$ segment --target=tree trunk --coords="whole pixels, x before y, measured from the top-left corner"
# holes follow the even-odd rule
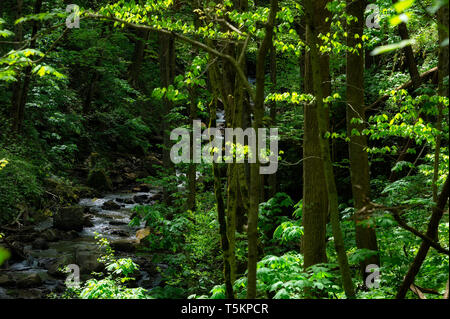
[[[22,80],[19,72],[19,76],[17,77],[17,81],[13,83],[11,106],[12,130],[17,133],[19,124],[19,110],[21,102],[20,102],[22,86]],[[14,37],[15,42],[21,42],[23,39],[23,23],[15,25],[15,39]],[[22,16],[23,12],[22,13],[23,7],[23,0],[17,0],[16,19],[18,19]],[[20,48],[20,44],[16,44],[14,47],[15,50],[18,50]]]
[[[401,299],[405,298],[407,292],[411,284],[413,284],[416,276],[418,274],[423,263],[431,246],[429,241],[422,241],[421,245],[415,257],[413,262],[410,267],[396,295],[396,299]],[[427,229],[426,236],[435,239],[438,232],[439,223],[443,215],[445,207],[449,197],[449,178],[447,177],[442,190],[439,196],[437,201],[437,205],[433,207],[432,214]]]
[[[250,164],[250,177],[251,183],[249,191],[250,205],[248,215],[248,265],[247,298],[252,299],[256,298],[257,290],[256,292],[258,249],[257,244],[258,240],[257,236],[258,212],[260,200],[261,178],[259,171],[260,166],[257,154],[255,154],[256,158],[256,163]],[[275,24],[276,16],[278,8],[278,0],[270,0],[270,11],[266,27],[266,33],[258,51],[256,63],[256,91],[254,105],[254,116],[253,127],[255,131],[257,143],[259,138],[258,133],[258,129],[263,127],[264,106],[265,72],[265,61],[272,44],[273,29]]]
[[[328,213],[327,193],[324,172],[324,165],[321,156],[321,152],[319,144],[319,138],[317,116],[316,103],[304,107],[303,170],[303,210],[302,221],[304,229],[304,234],[302,244],[302,250],[304,257],[304,265],[305,269],[313,265],[327,261],[326,250],[326,229]],[[309,50],[305,57],[305,71],[304,78],[305,92],[314,94],[311,61],[311,53]],[[323,0],[314,2],[314,15],[312,18],[317,26],[320,26],[323,31],[327,30],[323,17],[325,13],[326,0]],[[316,35],[312,34],[310,28],[305,31],[307,44]],[[325,72],[320,71],[321,76],[320,78],[321,86],[329,76],[323,77]],[[326,71],[330,69],[325,66],[327,62],[326,58],[321,58],[321,64]]]
[[[323,162],[323,167],[328,197],[328,209],[331,221],[335,246],[344,290],[347,298],[354,298],[355,294],[353,285],[342,233],[340,225],[338,206],[338,197],[331,160],[329,143],[325,136],[328,129],[326,106],[323,101],[324,97],[324,92],[322,82],[321,60],[319,54],[317,37],[319,33],[313,17],[315,12],[314,1],[308,0],[304,1],[307,20],[307,32],[310,36],[307,41],[310,51],[310,56],[312,75],[314,93],[316,104],[316,119],[318,123],[318,132],[321,157]]]
[[[138,88],[138,84],[139,76],[144,58],[145,54],[145,49],[147,41],[149,37],[150,32],[147,30],[137,30],[135,48],[134,50],[132,62],[129,68],[129,81],[132,87]]]
[[[420,77],[414,55],[411,44],[402,49],[403,50],[410,75],[413,85],[414,88],[418,88],[421,84]],[[404,22],[403,22],[398,25],[398,31],[400,36],[402,40],[408,40],[410,39],[409,32],[407,26]],[[397,3],[399,1],[397,0],[393,0],[393,3]]]
[[[348,29],[347,45],[351,48],[357,48],[358,43],[361,46],[356,53],[347,52],[347,115],[347,133],[350,139],[349,147],[350,172],[355,213],[356,243],[358,249],[367,249],[378,251],[375,228],[374,226],[368,224],[370,216],[361,217],[359,211],[370,202],[370,184],[368,155],[365,149],[367,146],[367,137],[361,134],[364,128],[364,124],[356,123],[352,123],[352,119],[365,121],[364,86],[364,53],[363,44],[361,40],[363,34],[364,22],[364,11],[367,4],[365,0],[347,0],[347,14],[357,18],[357,21],[349,22]],[[378,256],[373,256],[361,262],[361,272],[365,282],[366,274],[366,266],[370,264],[380,265],[380,261]],[[357,39],[354,35],[358,35]]]
[[[276,50],[273,44],[270,51],[270,77],[273,88],[272,91],[275,92],[277,83],[277,67]],[[276,172],[268,176],[268,185],[269,187],[268,198],[272,198],[277,192],[277,176]],[[270,106],[270,116],[272,121],[271,125],[275,126],[276,124],[277,105],[276,101],[273,101]]]
[[[159,57],[160,75],[162,87],[166,88],[173,83],[175,76],[175,42],[172,35],[159,34]],[[173,106],[173,103],[167,99],[164,99],[163,104],[164,109],[163,112],[162,126],[163,134],[163,165],[169,174],[173,173],[174,167],[170,157],[170,131],[171,125],[169,119],[167,118]],[[163,199],[166,204],[170,204],[171,198],[168,190],[165,186],[163,189]]]
[[[24,76],[23,85],[19,80],[17,83],[18,87],[15,88],[13,92],[13,131],[17,133],[21,132],[25,114],[25,106],[28,98],[28,94],[31,81],[32,73],[32,66],[27,66],[24,72]],[[36,39],[33,39],[36,35],[38,31],[38,21],[33,22],[31,37],[30,48],[34,49],[36,46]],[[41,11],[42,5],[42,0],[36,0],[33,13],[38,15]],[[22,11],[22,0],[17,1],[18,13]],[[21,31],[22,27],[19,27],[19,34],[18,38],[22,38]]]

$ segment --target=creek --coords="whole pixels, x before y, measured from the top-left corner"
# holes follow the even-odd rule
[[[96,234],[107,239],[116,252],[116,258],[130,258],[140,266],[140,271],[131,287],[141,287],[145,289],[151,289],[159,285],[162,280],[162,275],[157,269],[166,269],[166,265],[152,263],[152,256],[150,252],[136,253],[135,249],[137,241],[136,232],[144,227],[143,223],[135,227],[128,226],[133,214],[132,210],[136,205],[145,204],[151,205],[158,193],[152,189],[147,192],[123,193],[107,194],[100,198],[85,198],[80,200],[80,204],[91,221],[79,232],[62,233],[53,228],[53,219],[49,218],[33,227],[36,234],[59,234],[57,240],[48,240],[39,247],[32,243],[26,243],[23,249],[26,259],[16,262],[8,262],[0,268],[0,299],[18,298],[23,299],[34,299],[47,298],[51,292],[58,297],[65,289],[65,281],[67,274],[61,273],[60,269],[70,264],[75,264],[80,267],[82,282],[90,277],[91,271],[98,271],[103,269],[103,265],[96,260],[102,253],[97,245]]]

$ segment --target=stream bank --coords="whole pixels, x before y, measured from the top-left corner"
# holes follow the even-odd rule
[[[64,283],[67,274],[60,272],[62,268],[70,264],[79,265],[82,281],[87,280],[92,272],[102,272],[105,266],[96,260],[103,254],[99,249],[95,237],[96,233],[107,239],[116,253],[116,258],[130,258],[141,267],[133,286],[151,289],[161,284],[162,276],[156,269],[166,269],[166,265],[153,263],[151,253],[145,252],[139,252],[139,239],[135,234],[144,228],[143,224],[133,227],[128,225],[132,218],[132,210],[136,205],[151,204],[160,197],[160,192],[143,185],[127,192],[110,193],[97,198],[84,198],[78,201],[78,205],[62,209],[56,214],[35,225],[26,227],[8,235],[5,239],[12,251],[12,258],[0,268],[0,299],[35,299],[46,298],[51,294],[58,296],[62,294],[66,288]]]

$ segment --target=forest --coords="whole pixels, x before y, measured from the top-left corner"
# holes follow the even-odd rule
[[[0,0],[0,299],[449,299],[449,0]]]

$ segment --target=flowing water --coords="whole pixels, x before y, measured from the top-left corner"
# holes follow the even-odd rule
[[[136,231],[145,226],[142,224],[133,228],[128,225],[131,220],[133,207],[140,204],[152,204],[152,198],[157,194],[156,190],[147,192],[109,194],[99,198],[86,198],[80,200],[79,205],[84,207],[91,217],[92,227],[86,227],[73,238],[61,239],[55,242],[48,242],[48,249],[33,249],[31,244],[26,245],[24,249],[27,259],[20,262],[10,263],[0,269],[0,299],[9,298],[46,298],[49,293],[61,293],[65,288],[65,278],[55,275],[55,263],[65,265],[79,261],[94,260],[100,255],[96,242],[95,235],[98,234],[112,242],[119,241],[132,243],[136,241]],[[166,265],[151,265],[151,255],[146,253],[130,253],[117,251],[116,257],[129,257],[142,267],[136,281],[137,286],[150,290],[161,282],[161,274],[155,271],[156,266],[164,269]],[[35,226],[36,231],[50,230],[53,224],[51,218]],[[114,209],[106,209],[104,205],[109,202],[116,204]],[[82,275],[82,280],[86,279],[89,275]]]

